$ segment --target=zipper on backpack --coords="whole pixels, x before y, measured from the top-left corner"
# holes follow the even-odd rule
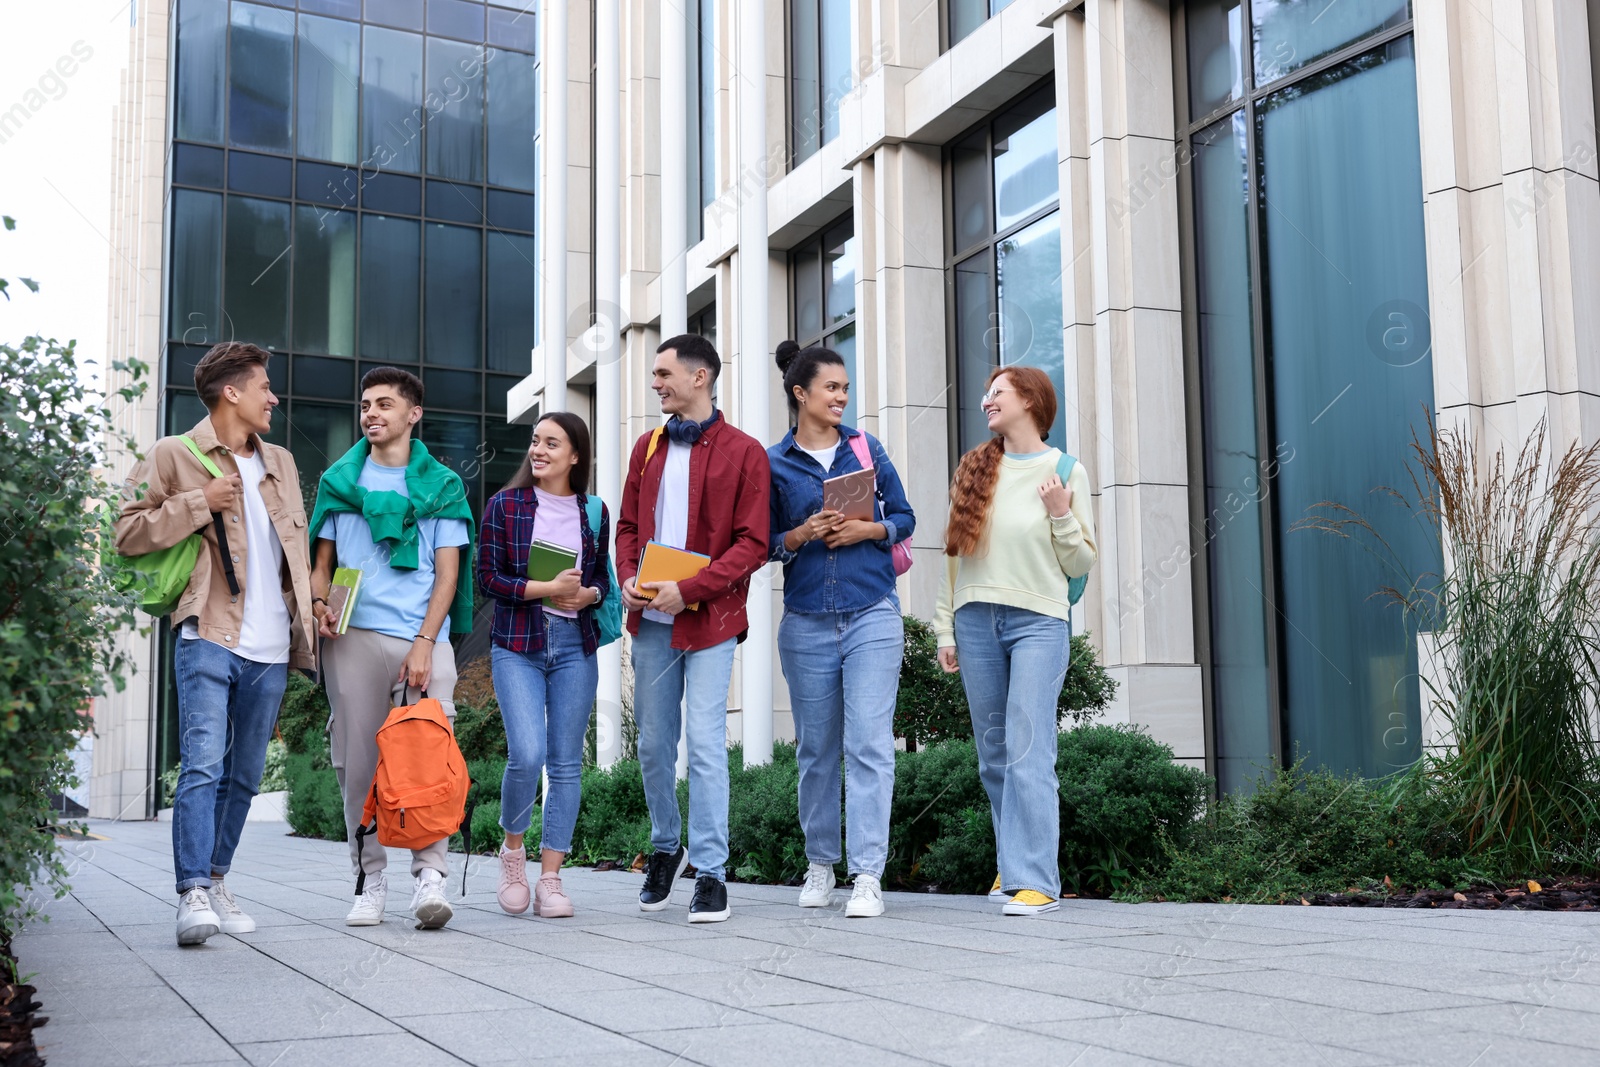
[[[405,809],[401,808],[399,812],[399,824],[401,828],[405,828]]]

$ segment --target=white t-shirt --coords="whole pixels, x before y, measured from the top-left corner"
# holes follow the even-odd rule
[[[825,473],[830,471],[840,444],[837,440],[832,446],[822,449],[815,450],[796,445],[802,451],[809,455],[819,463]]]
[[[282,592],[281,573],[284,556],[280,540],[261,497],[259,486],[266,473],[259,450],[250,457],[234,455],[241,481],[244,540],[248,547],[243,573],[237,573],[244,597],[240,632],[236,647],[230,649],[242,658],[255,662],[276,664],[288,661],[290,649],[290,619]],[[196,621],[192,618],[185,622],[181,633],[184,638],[199,638]],[[230,550],[237,556],[237,546],[230,542]]]
[[[668,546],[681,549],[687,549],[687,536],[691,445],[669,442],[665,464],[660,484],[656,509],[656,524],[653,540]],[[665,613],[646,609],[642,618],[671,625],[675,618]]]

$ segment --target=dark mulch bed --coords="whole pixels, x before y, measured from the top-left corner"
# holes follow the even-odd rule
[[[1587,879],[1558,879],[1548,883],[1530,882],[1503,886],[1476,886],[1460,890],[1436,890],[1323,893],[1301,897],[1300,904],[1322,906],[1493,910],[1504,909],[1552,911],[1600,911],[1600,881]]]
[[[32,1014],[42,1005],[34,999],[36,988],[31,985],[20,985],[9,980],[15,973],[16,962],[11,950],[11,936],[0,930],[0,1067],[43,1067],[44,1061],[39,1055],[33,1040],[33,1030],[47,1022],[47,1017]]]

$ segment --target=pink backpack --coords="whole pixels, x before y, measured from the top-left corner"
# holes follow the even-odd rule
[[[891,546],[891,552],[893,569],[896,576],[904,575],[911,567],[913,562],[911,552],[912,538],[908,536]],[[874,468],[865,432],[859,432],[854,436],[849,438],[852,450],[864,469],[870,470]],[[878,493],[879,503],[881,511],[881,493]]]

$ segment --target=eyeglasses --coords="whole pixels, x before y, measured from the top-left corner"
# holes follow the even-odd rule
[[[982,404],[988,404],[994,402],[999,396],[1012,390],[1007,389],[991,388],[982,396]]]

